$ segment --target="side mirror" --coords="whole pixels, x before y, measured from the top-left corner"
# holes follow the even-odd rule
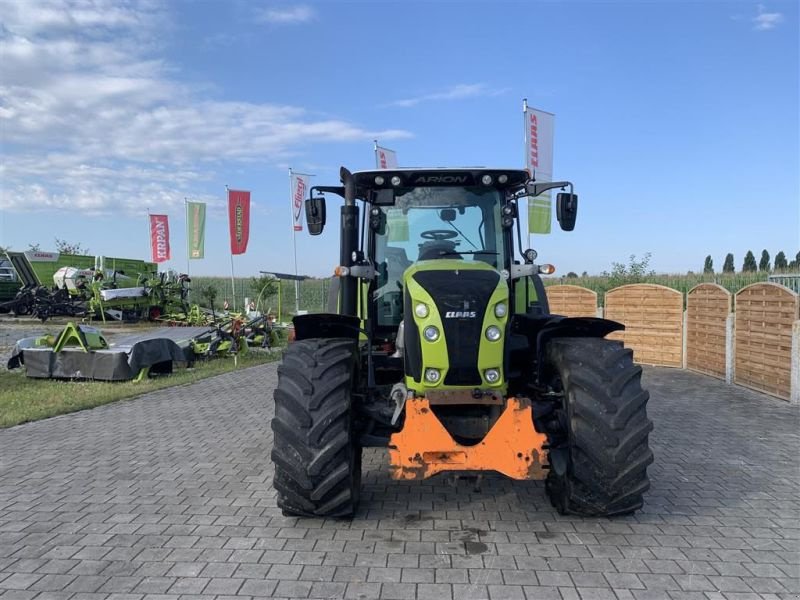
[[[305,205],[306,221],[310,235],[318,235],[322,233],[326,222],[326,215],[325,200],[324,196],[318,196],[309,198],[305,200]]]
[[[574,229],[577,215],[578,195],[569,193],[558,193],[556,205],[557,219],[563,231],[571,231]]]

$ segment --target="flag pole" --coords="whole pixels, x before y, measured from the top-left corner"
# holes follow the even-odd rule
[[[184,196],[185,220],[186,242],[187,257],[186,260],[186,264],[187,268],[186,272],[187,278],[190,274],[190,261],[191,251],[190,247],[189,218],[189,214],[188,199]]]
[[[152,246],[150,226],[150,210],[149,205],[146,209],[147,213],[146,223],[147,233],[147,237],[148,253],[151,259],[153,258],[152,253]],[[156,264],[156,269],[158,266]]]
[[[297,258],[296,239],[296,235],[293,208],[290,211],[290,216],[292,227],[294,258],[294,273],[296,278],[294,283],[295,291],[295,314],[299,313],[299,287]],[[291,167],[289,169],[290,179],[289,183],[290,193],[290,206],[293,207],[293,194],[292,183],[293,171]]]
[[[528,106],[527,103],[527,98],[523,98],[523,147],[524,159],[523,164],[526,169],[528,165],[527,142],[527,122],[526,118]]]
[[[374,141],[374,153],[376,165],[376,168],[380,168],[380,166],[378,156],[378,141],[376,138]]]
[[[236,308],[235,291],[234,265],[233,254],[233,250],[232,245],[230,251],[231,273],[232,297],[232,301],[233,311],[235,312]],[[227,199],[228,203],[228,207],[230,207],[229,191],[230,191],[228,185],[225,185]],[[229,229],[230,227],[230,208],[229,209]]]
[[[528,166],[528,132],[527,111],[528,109],[527,98],[523,98],[523,147],[524,159],[523,164],[526,170]],[[530,212],[530,203],[533,201],[531,197],[525,197],[526,207],[526,217]],[[527,240],[529,249],[531,246],[531,240],[530,227],[525,227],[528,229]],[[533,172],[528,174],[533,177]],[[526,222],[530,219],[529,218],[526,218]]]

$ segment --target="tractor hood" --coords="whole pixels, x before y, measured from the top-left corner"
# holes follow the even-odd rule
[[[504,389],[504,379],[502,370],[504,341],[508,316],[509,287],[507,283],[498,271],[486,263],[451,259],[420,260],[404,272],[405,358],[406,386],[420,393],[426,389]]]

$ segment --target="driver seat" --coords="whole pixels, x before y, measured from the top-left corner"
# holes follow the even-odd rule
[[[456,252],[456,244],[448,240],[436,240],[434,241],[427,241],[421,244],[419,253],[418,260],[427,260],[447,258],[450,259],[464,259],[461,255]]]

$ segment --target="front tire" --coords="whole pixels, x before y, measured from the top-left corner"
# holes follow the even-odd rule
[[[643,494],[650,486],[646,471],[653,460],[648,438],[653,425],[646,412],[649,393],[641,388],[641,368],[633,363],[632,350],[624,348],[620,342],[596,338],[565,338],[553,340],[548,346],[547,365],[553,390],[563,392],[563,402],[557,413],[562,428],[551,437],[550,466],[546,486],[552,505],[562,514],[576,514],[586,516],[610,516],[630,513],[643,506]]]
[[[274,485],[277,492],[277,503],[285,515],[319,517],[346,517],[354,515],[359,499],[361,472],[361,448],[357,445],[353,430],[352,395],[356,364],[356,346],[352,339],[308,339],[289,344],[278,372],[278,385],[274,394],[275,415],[272,421],[274,440],[271,456],[275,466]]]

